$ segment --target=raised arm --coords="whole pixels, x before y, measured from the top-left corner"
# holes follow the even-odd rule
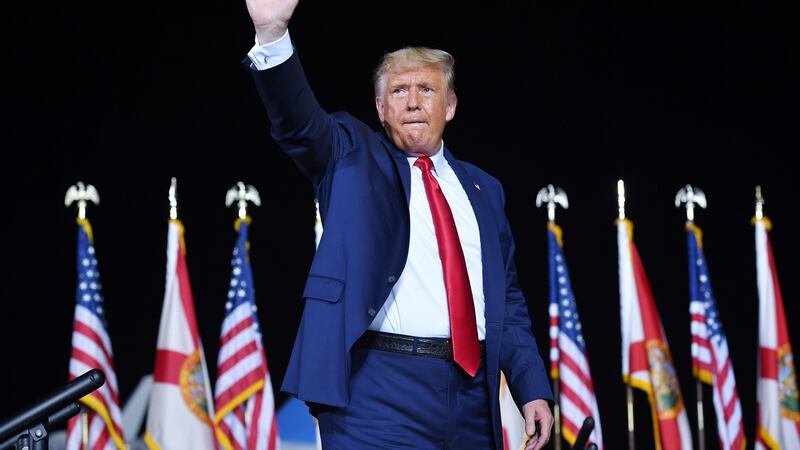
[[[283,151],[292,158],[306,176],[316,184],[320,182],[327,170],[333,166],[332,162],[350,146],[348,135],[342,131],[335,120],[320,107],[306,78],[287,31],[289,22],[297,4],[297,0],[245,0],[255,28],[257,43],[248,54],[255,83],[272,125],[271,134]]]

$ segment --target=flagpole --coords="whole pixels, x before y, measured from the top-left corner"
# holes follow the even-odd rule
[[[168,193],[168,197],[170,206],[170,211],[169,215],[171,220],[178,220],[177,207],[177,191],[176,193],[177,185],[177,181],[175,177],[171,177],[171,181],[170,186]]]
[[[89,431],[88,414],[83,406],[81,409],[81,450],[88,450],[89,446]]]
[[[86,208],[89,202],[91,202],[97,205],[100,201],[98,192],[93,185],[79,181],[69,188],[65,196],[65,206],[69,207],[73,202],[77,204],[78,210],[78,218],[79,223],[86,220]],[[80,414],[81,440],[81,450],[88,450],[89,446],[89,426],[88,413],[83,405]],[[89,238],[92,238],[90,234]]]
[[[175,361],[168,357],[170,350],[180,348],[186,359],[184,371],[190,366],[192,371],[182,373],[181,378],[188,372],[191,397],[186,397],[183,403],[170,400],[186,394],[184,379],[162,379],[151,387],[144,438],[148,448],[168,448],[217,449],[214,403],[202,344],[198,331],[197,319],[186,262],[185,230],[178,216],[177,179],[171,176],[168,194],[169,208],[169,220],[167,228],[165,286],[156,344],[155,373],[167,373]]]
[[[698,188],[687,184],[685,187],[680,189],[677,194],[675,200],[675,206],[679,208],[683,204],[685,204],[686,210],[686,227],[693,225],[694,217],[694,210],[695,204],[706,209],[706,198],[703,192]],[[702,381],[698,378],[695,378],[696,396],[696,406],[698,421],[697,437],[699,450],[705,450],[704,402],[703,397]]]
[[[564,208],[568,208],[568,199],[566,193],[560,188],[555,187],[551,184],[549,184],[537,193],[536,202],[536,206],[540,207],[545,204],[547,205],[548,221],[548,225],[555,225],[555,212],[558,203]],[[561,434],[560,393],[560,373],[552,378],[552,388],[554,395],[555,440],[554,445],[555,450],[561,450],[562,441]]]
[[[634,412],[633,393],[632,388],[630,384],[626,384],[626,390],[628,426],[628,434],[629,450],[635,450],[635,433]]]
[[[758,220],[762,220],[764,216],[763,213],[763,209],[764,199],[761,192],[761,185],[756,185],[756,199],[755,206],[756,204],[755,219]]]
[[[698,446],[699,450],[705,450],[704,412],[703,407],[703,396],[702,383],[699,378],[695,380],[696,390],[697,405],[698,425]]]
[[[221,449],[232,449],[239,438],[248,443],[253,448],[259,448],[277,437],[277,429],[264,428],[274,416],[274,408],[254,406],[259,404],[268,405],[273,403],[269,373],[257,313],[249,259],[249,241],[247,237],[247,230],[252,221],[247,210],[249,202],[257,206],[261,205],[260,195],[255,187],[239,181],[226,192],[225,207],[235,207],[239,210],[233,227],[238,234],[232,262],[233,269],[230,286],[238,290],[236,300],[229,300],[226,304],[226,312],[222,327],[221,342],[255,342],[255,346],[245,347],[235,354],[226,351],[222,343],[217,363],[217,381],[215,403],[218,413],[215,419],[217,437]],[[257,382],[249,381],[245,373],[235,370],[237,366],[248,360],[255,362],[248,370],[259,373]],[[250,309],[251,322],[248,326],[242,327],[246,322],[237,316],[236,312],[243,306]],[[230,379],[229,387],[220,387],[219,380],[225,378]],[[234,295],[231,289],[229,298]]]
[[[559,390],[560,385],[558,377],[554,377],[552,382],[554,397],[556,400],[554,403],[555,434],[554,446],[555,450],[561,450],[561,426],[560,407],[560,403],[558,400],[560,395]]]
[[[635,432],[634,409],[632,385],[631,387],[629,378],[626,382],[626,393],[627,419],[628,436],[629,450],[635,450]],[[626,219],[625,210],[625,192],[624,181],[620,179],[617,183],[618,220],[622,221]]]

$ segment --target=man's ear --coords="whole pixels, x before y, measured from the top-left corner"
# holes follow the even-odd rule
[[[384,106],[383,99],[380,97],[375,97],[375,104],[378,115],[381,123],[385,122],[384,121]]]
[[[445,119],[447,123],[454,117],[456,109],[457,103],[457,98],[455,94],[449,96],[447,101],[446,110],[446,114]]]

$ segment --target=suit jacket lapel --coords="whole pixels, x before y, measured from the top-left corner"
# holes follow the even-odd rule
[[[502,313],[502,308],[497,308],[498,304],[491,300],[498,298],[504,300],[505,283],[503,274],[494,273],[498,265],[492,261],[502,260],[497,228],[494,219],[492,211],[485,194],[476,180],[472,178],[461,163],[445,148],[445,157],[457,176],[469,199],[478,224],[481,244],[481,251],[485,300],[486,304],[485,315],[487,323],[499,321]]]
[[[406,204],[408,205],[410,201],[410,167],[405,153],[398,149],[383,131],[377,133],[391,157],[400,176],[406,198]]]
[[[445,158],[453,169],[468,197],[476,217],[478,223],[482,245],[489,243],[491,235],[496,235],[496,231],[494,225],[490,208],[488,204],[485,196],[476,180],[472,178],[461,163],[453,157],[449,150],[445,148]]]

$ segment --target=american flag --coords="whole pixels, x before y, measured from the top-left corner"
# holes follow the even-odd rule
[[[119,392],[113,362],[113,354],[104,313],[103,300],[95,250],[92,243],[92,229],[87,219],[78,219],[78,246],[77,251],[78,281],[72,339],[72,348],[69,366],[69,379],[72,380],[94,368],[102,370],[106,377],[106,384],[80,400],[86,408],[88,436],[84,436],[84,428],[81,423],[81,416],[74,417],[68,422],[66,450],[77,450],[83,448],[84,439],[88,444],[88,449],[125,449],[119,405]]]
[[[706,306],[705,295],[701,293],[699,286],[704,283],[708,285],[708,294],[711,298],[711,287],[707,273],[702,281],[698,272],[698,265],[705,265],[705,259],[697,244],[697,240],[701,238],[702,234],[697,234],[697,227],[693,226],[687,229],[689,246],[689,313],[691,317],[692,345],[692,371],[695,377],[708,384],[713,384],[712,377],[713,367],[711,362],[712,356],[711,342],[709,339],[706,312]]]
[[[551,377],[560,381],[559,403],[561,414],[561,430],[564,437],[570,444],[574,443],[585,417],[593,417],[596,426],[590,437],[590,441],[596,443],[601,450],[603,446],[599,411],[591,377],[586,346],[581,330],[581,326],[570,281],[567,265],[562,248],[562,229],[554,224],[548,224],[549,246],[550,288],[550,326],[551,348],[550,352],[551,366]]]
[[[279,448],[278,434],[270,376],[257,317],[252,274],[249,262],[247,233],[249,218],[237,221],[239,234],[232,258],[232,274],[226,304],[226,314],[222,326],[215,392],[216,419],[219,444],[227,450],[274,450]]]
[[[745,437],[742,416],[742,411],[727,342],[711,286],[708,268],[702,249],[702,231],[694,225],[687,225],[690,285],[690,309],[692,320],[692,358],[695,375],[702,381],[713,386],[713,401],[717,423],[717,428],[722,450],[743,450],[745,443]]]

